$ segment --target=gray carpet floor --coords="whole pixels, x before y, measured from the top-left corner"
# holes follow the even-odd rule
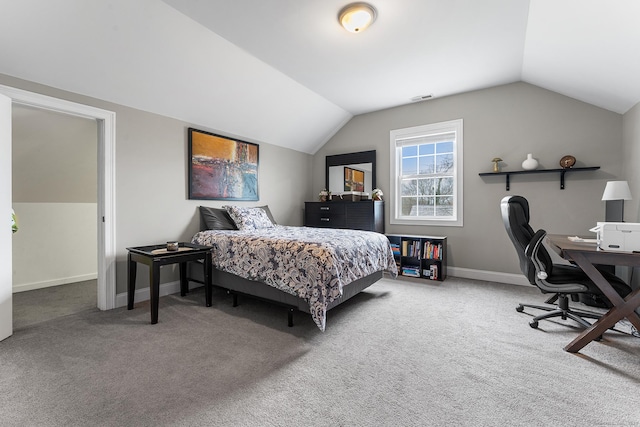
[[[192,291],[185,299],[176,294],[161,298],[158,324],[150,325],[148,302],[139,303],[131,312],[123,308],[105,312],[89,309],[39,322],[24,323],[13,336],[0,343],[0,426],[505,426],[640,426],[640,340],[624,332],[608,331],[602,341],[589,344],[577,355],[561,350],[579,331],[558,322],[542,322],[538,331],[529,327],[530,314],[515,312],[518,302],[542,302],[545,298],[534,288],[450,278],[443,283],[385,279],[328,313],[327,330],[322,334],[307,314],[296,314],[294,328],[286,327],[286,309],[253,299],[241,299],[238,307],[232,308],[230,296],[216,290],[213,307],[205,308],[202,288]]]
[[[28,326],[52,320],[57,318],[90,310],[97,311],[97,280],[90,280],[58,286],[23,292],[13,294],[13,315],[14,331],[19,331]]]

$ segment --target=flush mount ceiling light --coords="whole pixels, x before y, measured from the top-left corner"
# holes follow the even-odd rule
[[[354,33],[360,33],[372,24],[376,17],[376,10],[370,4],[358,2],[360,3],[353,3],[346,6],[339,12],[339,23],[348,31]]]

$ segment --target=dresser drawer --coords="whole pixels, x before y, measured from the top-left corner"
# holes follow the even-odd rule
[[[328,202],[305,202],[304,224],[309,227],[342,228],[357,229],[384,233],[384,206],[382,201],[334,201]]]
[[[346,228],[346,217],[343,213],[327,212],[305,212],[305,225],[312,227],[339,228]]]
[[[317,202],[307,202],[305,206],[305,211],[311,214],[326,216],[341,215],[345,215],[345,206],[343,203],[329,202],[325,203]]]

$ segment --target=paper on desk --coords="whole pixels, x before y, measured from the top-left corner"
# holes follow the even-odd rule
[[[597,239],[579,238],[581,237],[575,236],[568,236],[568,239],[573,242],[580,242],[593,243],[597,243]]]

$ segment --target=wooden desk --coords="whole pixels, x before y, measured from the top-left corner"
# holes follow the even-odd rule
[[[582,269],[609,300],[613,304],[612,308],[564,348],[566,352],[576,353],[589,343],[602,335],[620,320],[626,318],[640,331],[640,318],[634,310],[640,306],[640,288],[634,291],[623,299],[596,268],[593,264],[636,266],[640,266],[640,253],[618,252],[598,250],[595,243],[575,242],[569,241],[566,235],[547,235],[550,244],[556,246],[560,251],[561,257],[574,262]]]

